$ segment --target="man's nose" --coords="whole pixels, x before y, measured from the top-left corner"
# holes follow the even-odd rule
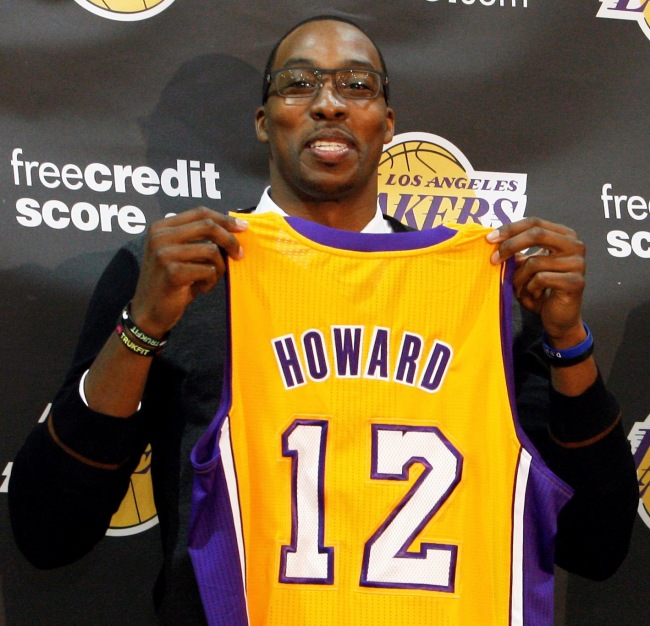
[[[341,96],[337,89],[334,77],[330,75],[326,75],[319,90],[315,95],[311,104],[312,116],[320,118],[339,118],[347,116],[348,106],[346,99]]]

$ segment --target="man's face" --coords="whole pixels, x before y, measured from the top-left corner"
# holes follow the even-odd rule
[[[275,86],[271,85],[267,103],[257,111],[256,126],[259,140],[269,143],[272,197],[280,203],[353,199],[376,204],[377,182],[377,167],[384,144],[392,140],[394,125],[393,111],[387,107],[383,94],[371,99],[344,98],[337,92],[331,75],[326,75],[321,89],[314,97],[286,100],[275,93]],[[315,21],[299,27],[284,40],[278,49],[273,69],[296,67],[311,67],[327,69],[364,68],[382,71],[379,55],[371,41],[360,31],[351,25],[335,21]]]

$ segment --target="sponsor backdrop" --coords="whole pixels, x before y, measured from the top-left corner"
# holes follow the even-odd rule
[[[398,133],[381,163],[379,202],[386,211],[413,225],[429,228],[445,220],[475,220],[494,225],[534,214],[575,227],[588,246],[589,278],[585,315],[597,338],[597,354],[604,374],[619,396],[639,469],[640,503],[632,550],[620,573],[605,583],[592,583],[559,573],[557,624],[650,624],[650,489],[650,373],[645,359],[650,340],[650,179],[648,175],[650,136],[650,4],[649,0],[429,0],[318,2],[203,0],[5,0],[0,3],[0,245],[0,392],[0,624],[152,624],[151,591],[159,565],[157,521],[148,486],[148,450],[133,478],[132,487],[107,536],[91,554],[76,564],[51,572],[37,572],[16,552],[9,529],[6,495],[14,455],[33,424],[47,415],[48,405],[67,367],[92,286],[114,251],[162,216],[201,203],[221,211],[254,204],[266,182],[266,154],[253,135],[253,112],[258,103],[263,65],[273,43],[295,21],[323,12],[356,18],[376,38],[388,61]]]

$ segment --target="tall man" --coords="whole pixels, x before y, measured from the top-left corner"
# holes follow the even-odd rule
[[[201,207],[153,224],[145,240],[124,246],[109,265],[94,294],[73,363],[46,423],[36,428],[15,460],[10,488],[11,519],[19,546],[35,565],[46,568],[69,563],[86,553],[102,537],[127,488],[129,477],[147,443],[153,446],[152,473],[165,559],[155,599],[163,623],[201,624],[204,617],[186,550],[192,476],[189,452],[216,412],[220,396],[227,327],[222,250],[234,264],[245,256],[237,236],[246,230],[245,216],[226,216]],[[495,265],[515,256],[514,288],[527,320],[533,316],[542,321],[547,347],[571,358],[572,365],[545,362],[538,336],[524,331],[515,346],[517,406],[526,430],[550,467],[574,489],[576,495],[560,514],[555,562],[573,572],[598,580],[613,574],[626,552],[638,497],[634,467],[614,399],[607,393],[589,349],[590,339],[581,318],[585,266],[584,247],[571,229],[539,219],[529,218],[493,231],[487,238],[497,246],[491,260]],[[264,101],[255,116],[257,136],[269,146],[270,190],[265,191],[255,213],[274,211],[347,231],[385,232],[406,230],[377,209],[377,170],[382,148],[393,136],[396,115],[387,104],[386,66],[375,44],[357,26],[338,18],[318,18],[298,25],[282,38],[272,53],[265,74]],[[524,257],[521,251],[538,246],[547,253]],[[114,324],[129,301],[126,322]],[[371,82],[357,80],[366,71]],[[157,342],[168,340],[161,352]]]

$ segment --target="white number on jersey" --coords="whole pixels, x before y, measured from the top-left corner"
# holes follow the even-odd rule
[[[425,469],[409,491],[365,544],[360,585],[369,587],[408,588],[453,592],[458,546],[428,543],[422,545],[419,552],[409,551],[416,538],[450,495],[461,479],[463,457],[436,427],[419,427],[374,424],[372,428],[371,479],[408,481],[410,467],[415,464],[423,465]],[[328,421],[304,419],[294,421],[282,437],[283,455],[292,458],[292,543],[281,548],[280,582],[288,583],[333,584],[334,548],[324,546],[325,521],[324,482]]]

